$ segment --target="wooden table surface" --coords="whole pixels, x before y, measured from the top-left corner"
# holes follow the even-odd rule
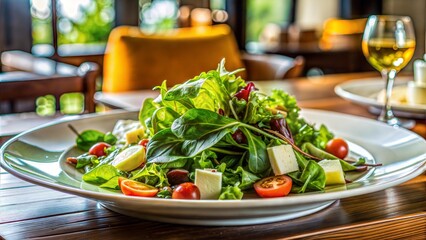
[[[292,239],[355,239],[426,239],[426,175],[422,174],[409,182],[374,193],[339,200],[326,209],[311,215],[292,220],[267,224],[233,227],[209,227],[176,225],[147,221],[121,215],[104,208],[94,201],[44,188],[21,180],[0,169],[0,236],[6,239],[27,239],[31,238],[44,239],[232,239],[275,239],[279,238]],[[295,95],[301,107],[323,109],[372,118],[377,118],[364,107],[354,104],[340,98],[334,94],[333,87],[337,84],[347,80],[370,77],[379,77],[378,74],[368,73],[332,75],[323,77],[298,79],[287,81],[274,81],[262,82],[259,86],[264,91],[274,87],[283,88]],[[426,119],[418,119],[414,131],[426,138]]]

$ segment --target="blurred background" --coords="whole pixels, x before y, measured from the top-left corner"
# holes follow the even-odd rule
[[[252,53],[272,53],[292,57],[303,56],[306,61],[302,76],[311,76],[338,73],[372,71],[374,70],[367,62],[361,51],[361,38],[367,16],[374,14],[410,15],[415,25],[417,45],[413,60],[421,58],[425,52],[426,0],[321,0],[144,0],[0,0],[0,51],[21,50],[37,57],[43,57],[78,66],[85,61],[97,62],[102,70],[104,52],[110,31],[117,26],[124,25],[139,26],[143,31],[152,32],[175,28],[218,24],[225,23],[230,25],[235,34],[240,50]],[[82,111],[83,97],[80,93],[70,93],[61,97],[60,105],[64,113],[78,113]],[[55,100],[47,95],[37,99],[37,111],[41,114],[51,114],[55,112]],[[101,89],[102,72],[97,82],[97,89]],[[412,71],[412,63],[403,71]]]

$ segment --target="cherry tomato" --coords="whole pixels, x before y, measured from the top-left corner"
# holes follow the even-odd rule
[[[340,138],[333,138],[335,139],[331,139],[326,145],[326,149],[325,147],[326,152],[330,153],[337,157],[341,159],[343,159],[348,155],[349,149],[348,145],[346,141]]]
[[[147,145],[149,141],[148,139],[143,139],[139,141],[138,144],[139,145],[143,146],[146,152],[147,146]]]
[[[243,99],[247,101],[248,101],[249,96],[251,91],[253,91],[255,90],[255,86],[254,83],[250,82],[242,89],[235,94],[235,97],[240,100]]]
[[[107,143],[103,142],[98,142],[100,143],[97,143],[90,148],[88,153],[91,155],[96,155],[97,157],[104,156],[106,155],[105,150],[105,149],[110,147],[111,145]]]
[[[121,190],[125,195],[130,196],[151,197],[155,197],[159,190],[156,188],[146,184],[132,180],[120,177],[119,176],[118,182]]]
[[[75,157],[68,157],[66,160],[67,163],[72,164],[77,164],[78,162],[77,158]]]
[[[196,185],[191,182],[186,182],[177,186],[173,192],[172,197],[174,199],[184,199],[195,200],[200,199],[200,193],[199,189]]]
[[[290,177],[283,175],[279,175],[277,176],[268,177],[263,179],[262,179],[254,184],[254,188],[256,192],[259,196],[264,198],[281,197],[288,195],[292,187],[292,180]]]
[[[121,183],[122,181],[128,179],[124,177],[119,177],[118,180],[118,185],[121,186]]]

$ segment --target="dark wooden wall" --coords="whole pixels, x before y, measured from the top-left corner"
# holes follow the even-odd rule
[[[32,45],[31,25],[30,4],[30,0],[0,0],[0,53],[7,50],[13,50],[18,49],[30,52]],[[0,73],[1,71],[1,61],[0,63]]]

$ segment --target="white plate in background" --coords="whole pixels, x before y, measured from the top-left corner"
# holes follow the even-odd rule
[[[382,101],[378,101],[378,95],[384,88],[385,84],[382,79],[373,78],[371,79],[362,79],[348,81],[340,84],[335,87],[336,94],[343,98],[356,103],[363,105],[370,106],[381,109],[384,105]],[[392,109],[397,111],[416,114],[416,116],[426,118],[426,105],[420,104],[412,104],[404,103],[392,102]],[[409,79],[407,78],[397,78],[394,85],[395,92],[401,93],[406,86]]]

